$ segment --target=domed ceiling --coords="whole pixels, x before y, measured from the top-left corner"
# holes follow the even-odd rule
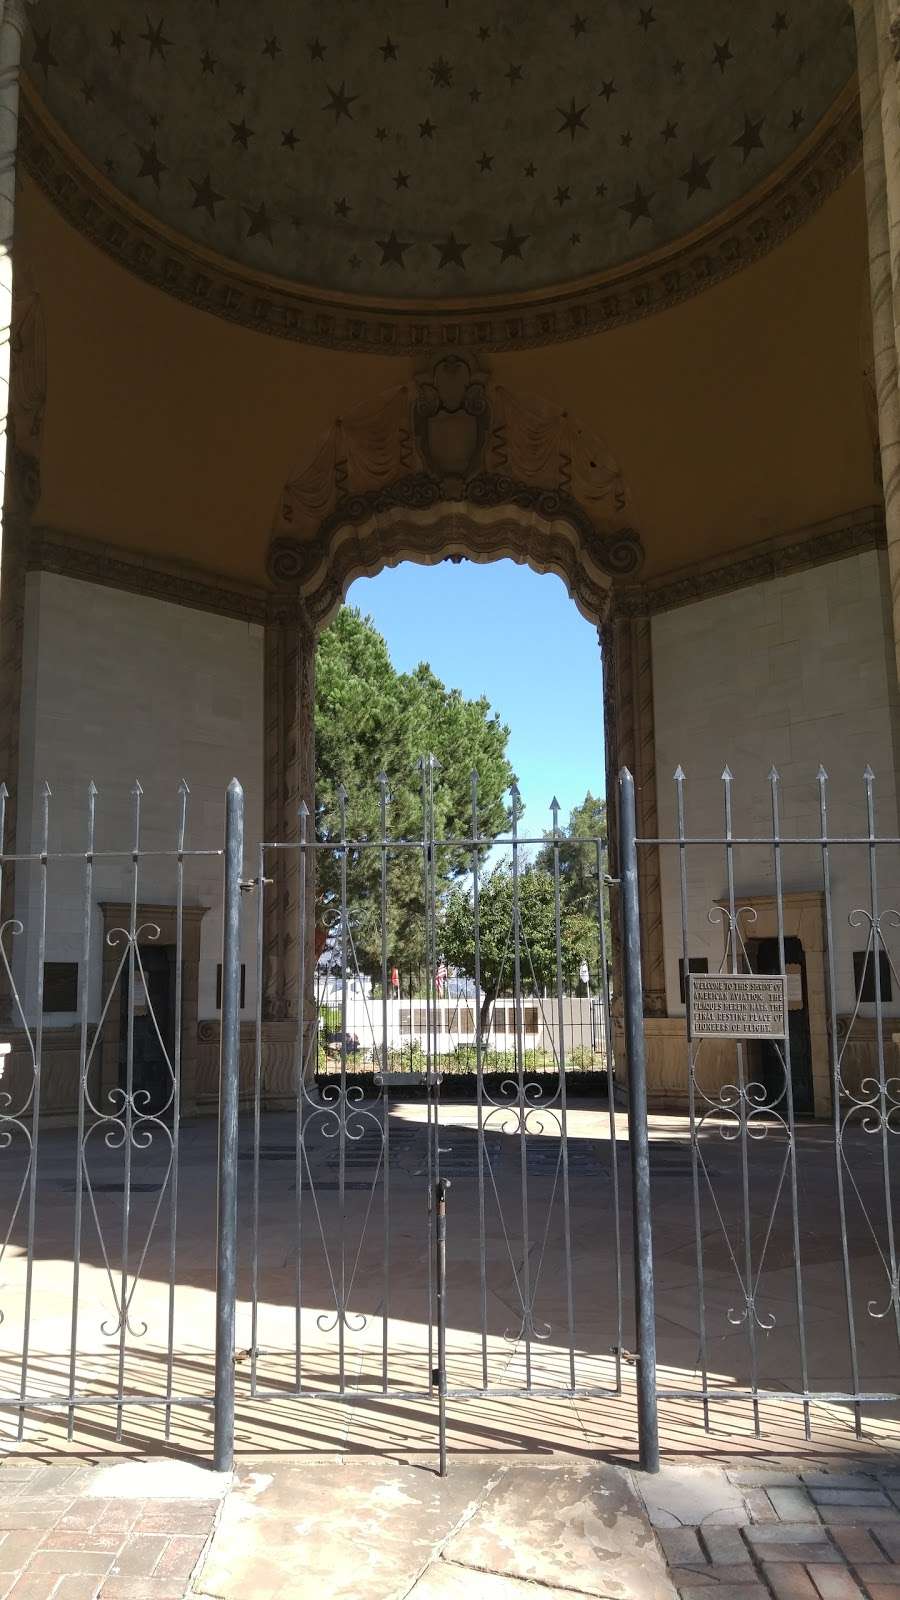
[[[38,0],[25,49],[25,67],[44,106],[99,172],[160,224],[242,266],[329,293],[418,303],[522,294],[596,277],[666,246],[741,202],[802,149],[854,72],[854,33],[848,0],[570,0],[554,5],[544,0],[332,0],[268,0],[261,6],[224,0],[126,5],[120,0]]]

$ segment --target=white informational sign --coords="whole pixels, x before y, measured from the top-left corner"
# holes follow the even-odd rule
[[[582,959],[579,970],[579,976],[580,980],[583,984],[587,984],[589,981],[589,970],[586,960]]]

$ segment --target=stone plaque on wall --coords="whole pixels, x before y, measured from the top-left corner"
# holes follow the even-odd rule
[[[787,1031],[787,982],[782,975],[762,976],[718,973],[714,974],[691,974],[689,978],[689,1015],[691,1036],[695,1038],[712,1037],[738,1039],[785,1038]]]

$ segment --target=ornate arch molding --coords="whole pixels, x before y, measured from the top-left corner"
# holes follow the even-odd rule
[[[386,489],[346,498],[323,523],[315,540],[305,543],[284,534],[273,539],[269,549],[268,574],[275,587],[290,590],[304,601],[309,622],[319,629],[339,606],[350,583],[358,576],[370,576],[405,559],[427,564],[466,559],[481,563],[507,558],[561,577],[581,614],[597,623],[607,614],[612,579],[636,573],[644,555],[638,536],[630,529],[605,534],[598,532],[575,499],[557,491],[535,489],[500,475],[478,475],[469,481],[461,498],[448,501],[438,480],[419,474],[399,480]]]
[[[644,553],[628,518],[628,496],[620,470],[605,446],[567,413],[545,401],[492,384],[488,370],[454,352],[440,356],[409,383],[390,389],[335,423],[303,468],[285,485],[266,562],[272,587],[301,601],[309,624],[320,628],[339,605],[351,581],[408,558],[428,564],[466,558],[480,563],[506,557],[561,576],[581,613],[596,623],[605,615],[613,579],[635,577]]]

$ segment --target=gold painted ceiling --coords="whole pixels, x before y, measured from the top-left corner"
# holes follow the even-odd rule
[[[52,117],[104,178],[169,230],[244,267],[329,293],[429,303],[547,290],[608,272],[665,247],[740,204],[803,149],[854,72],[854,33],[848,0],[590,0],[496,4],[467,0],[269,0],[262,6],[211,0],[142,5],[115,0],[38,0],[25,49],[26,71]]]

